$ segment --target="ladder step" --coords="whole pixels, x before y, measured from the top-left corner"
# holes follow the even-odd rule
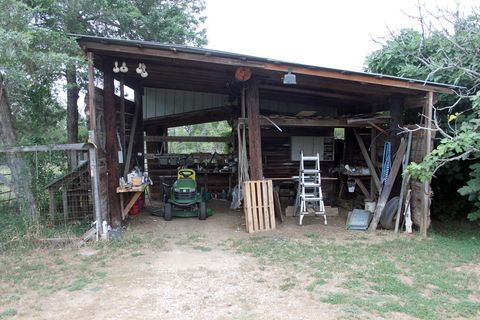
[[[320,170],[318,169],[303,169],[303,173],[306,174],[319,174],[320,172]]]
[[[323,201],[323,198],[320,198],[316,197],[318,198],[309,197],[305,197],[301,196],[301,197],[305,202],[314,201]]]
[[[302,184],[306,187],[320,187],[320,183],[306,182]]]
[[[319,158],[315,156],[303,156],[303,161],[315,161],[319,160]]]

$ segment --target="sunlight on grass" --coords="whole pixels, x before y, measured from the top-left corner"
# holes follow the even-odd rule
[[[460,270],[464,264],[480,264],[480,242],[475,233],[466,231],[460,233],[452,231],[433,233],[429,240],[422,241],[416,238],[407,239],[403,238],[378,244],[369,244],[352,241],[344,245],[323,241],[314,233],[305,233],[306,241],[301,241],[275,237],[254,237],[231,242],[231,247],[240,253],[247,253],[260,259],[262,264],[274,264],[288,269],[302,266],[306,271],[311,270],[310,281],[304,287],[308,292],[316,293],[318,288],[326,284],[332,278],[345,279],[339,286],[346,292],[317,293],[318,298],[323,302],[345,306],[345,310],[361,310],[375,313],[384,316],[391,312],[397,312],[424,319],[435,319],[447,317],[472,317],[479,314],[480,306],[472,297],[480,297],[478,276],[470,272]],[[290,282],[284,280],[281,287],[291,288]]]

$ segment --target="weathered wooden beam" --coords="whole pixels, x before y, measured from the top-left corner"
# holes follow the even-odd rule
[[[381,124],[388,123],[390,117],[386,116],[381,116],[383,117],[363,118],[352,118],[346,119],[348,125],[349,124],[357,124],[365,126],[371,124]]]
[[[130,169],[130,164],[132,156],[133,149],[133,145],[135,140],[136,129],[138,120],[138,115],[141,108],[137,95],[135,95],[136,102],[135,107],[135,111],[129,138],[128,149],[126,155],[126,159],[124,169],[123,176],[125,180],[127,179],[127,175]]]
[[[392,190],[393,186],[402,163],[406,148],[406,144],[405,139],[402,138],[394,161],[390,172],[379,197],[374,213],[371,223],[368,230],[371,232],[376,230],[384,208]]]
[[[281,127],[325,127],[348,128],[359,128],[370,127],[371,125],[365,122],[348,123],[348,119],[318,119],[302,118],[282,117],[278,117],[277,116],[268,118],[272,121],[277,125]],[[259,121],[261,126],[272,126],[274,125],[264,118],[260,118]],[[380,123],[385,123],[385,119],[377,122]],[[239,121],[246,121],[242,118],[238,118]]]
[[[446,93],[452,93],[452,89],[448,88],[418,83],[401,79],[394,79],[390,77],[374,76],[356,72],[341,72],[331,69],[289,64],[285,63],[274,63],[266,61],[260,61],[250,60],[246,57],[242,57],[234,58],[188,52],[182,52],[178,50],[169,50],[165,48],[153,48],[133,46],[129,46],[118,44],[109,44],[87,41],[84,40],[79,43],[88,50],[102,51],[108,54],[113,54],[127,56],[145,56],[159,58],[165,58],[188,61],[201,62],[231,66],[241,66],[285,73],[290,71],[297,74],[352,81],[368,84],[372,84],[423,91],[430,91]]]
[[[119,183],[119,170],[117,162],[117,158],[118,144],[116,134],[116,113],[114,99],[114,84],[113,73],[111,69],[106,69],[104,72],[104,105],[105,127],[105,136],[106,140],[105,147],[105,152],[107,168],[108,201],[108,205],[110,213],[110,222],[113,228],[117,228],[121,226],[122,220],[122,212],[120,206],[120,199],[115,190]]]
[[[88,150],[90,146],[89,144],[79,143],[74,144],[63,144],[41,145],[26,146],[8,147],[0,147],[0,153],[5,153],[26,152],[49,151],[65,151],[74,150],[79,151],[84,150]]]
[[[370,137],[371,136],[370,142],[371,140],[370,149],[370,158],[375,169],[377,166],[377,145],[376,141],[377,135],[377,131],[375,127],[371,127]],[[378,193],[377,192],[378,190],[375,183],[373,179],[370,179],[370,200],[374,202]]]
[[[120,132],[120,142],[122,150],[122,156],[124,160],[125,158],[126,147],[125,145],[126,141],[125,136],[126,132],[125,113],[125,95],[124,91],[125,81],[123,73],[120,79]],[[125,167],[125,162],[124,165]]]
[[[92,52],[87,52],[88,66],[88,95],[89,125],[89,129],[96,131],[96,112],[94,100],[95,96],[95,92],[94,71],[94,60]],[[92,143],[96,143],[96,141],[92,141]]]
[[[260,114],[259,112],[260,108],[258,83],[255,81],[251,81],[246,92],[246,102],[248,121],[247,119],[248,127],[248,139],[249,153],[250,175],[250,180],[262,180],[263,178],[262,156],[261,141]]]
[[[294,88],[283,86],[263,85],[259,87],[262,89],[276,91],[286,92],[302,94],[314,96],[317,96],[330,98],[334,98],[353,101],[367,102],[370,101],[371,97],[366,95],[364,96],[335,93],[327,92],[319,90],[303,89],[298,88]]]
[[[425,122],[426,131],[425,136],[425,157],[432,151],[432,123],[433,103],[434,97],[433,92],[428,92],[427,97],[424,108]],[[423,238],[427,238],[427,232],[429,225],[430,210],[431,188],[431,179],[423,183],[423,196],[422,205],[423,209],[422,222],[420,226],[420,232]]]
[[[374,182],[375,186],[377,190],[381,190],[381,184],[377,174],[375,166],[373,164],[372,160],[371,160],[367,150],[362,139],[360,135],[356,129],[353,129],[354,133],[354,134],[359,145],[363,156],[365,160],[370,171],[371,177]]]
[[[103,239],[107,238],[108,234],[103,234],[102,222],[107,220],[107,212],[102,212],[101,198],[100,191],[100,177],[98,163],[98,152],[96,148],[89,148],[89,158],[90,174],[92,189],[92,195],[94,214],[95,220],[97,224],[98,236]],[[95,131],[91,130],[89,132],[89,141],[93,142],[96,141]]]
[[[391,149],[396,151],[399,145],[400,137],[398,134],[401,130],[400,127],[402,126],[403,122],[402,116],[404,103],[402,98],[392,98],[390,101],[390,126],[389,137],[391,144]]]
[[[143,113],[143,95],[142,97],[143,88],[136,87],[134,92],[135,98],[135,103],[136,109],[138,106],[138,114],[136,117],[137,121],[135,133],[135,139],[133,143],[133,151],[132,155],[135,155],[135,159],[142,167],[144,170],[145,160],[144,156],[145,152],[144,130]]]
[[[208,136],[145,136],[144,139],[147,142],[221,142],[226,143],[230,142],[231,138],[230,137]]]

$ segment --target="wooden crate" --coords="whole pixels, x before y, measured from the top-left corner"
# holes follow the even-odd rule
[[[259,231],[275,229],[275,214],[273,198],[273,193],[272,180],[262,180],[260,181],[247,181],[243,183],[244,201],[244,210],[247,232],[250,233]]]

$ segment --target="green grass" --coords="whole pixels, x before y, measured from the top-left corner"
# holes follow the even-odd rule
[[[9,308],[0,313],[0,319],[6,319],[13,316],[17,315],[17,310],[13,308]]]
[[[390,312],[398,312],[422,319],[436,319],[448,317],[474,317],[479,315],[480,305],[472,300],[473,296],[480,297],[480,279],[473,273],[460,269],[463,265],[480,263],[480,238],[477,230],[451,230],[433,231],[429,240],[421,240],[415,237],[410,239],[405,238],[374,244],[352,240],[343,245],[323,240],[313,233],[305,234],[306,240],[301,241],[275,237],[253,237],[230,243],[231,247],[241,253],[246,253],[258,258],[261,265],[274,264],[289,269],[301,267],[310,274],[308,282],[302,288],[315,294],[318,288],[326,284],[332,279],[343,279],[339,286],[343,291],[324,295],[324,290],[318,291],[317,295],[320,300],[331,304],[342,305],[346,313],[355,310],[361,310],[387,317]],[[284,280],[281,285],[281,290],[289,290],[296,286],[298,281]]]
[[[293,289],[297,284],[297,279],[294,277],[289,277],[284,279],[283,280],[281,286],[280,284],[280,289],[283,291],[287,291]]]
[[[196,246],[192,247],[196,250],[202,251],[203,252],[207,252],[212,251],[212,248],[211,247],[198,245],[199,246]]]

